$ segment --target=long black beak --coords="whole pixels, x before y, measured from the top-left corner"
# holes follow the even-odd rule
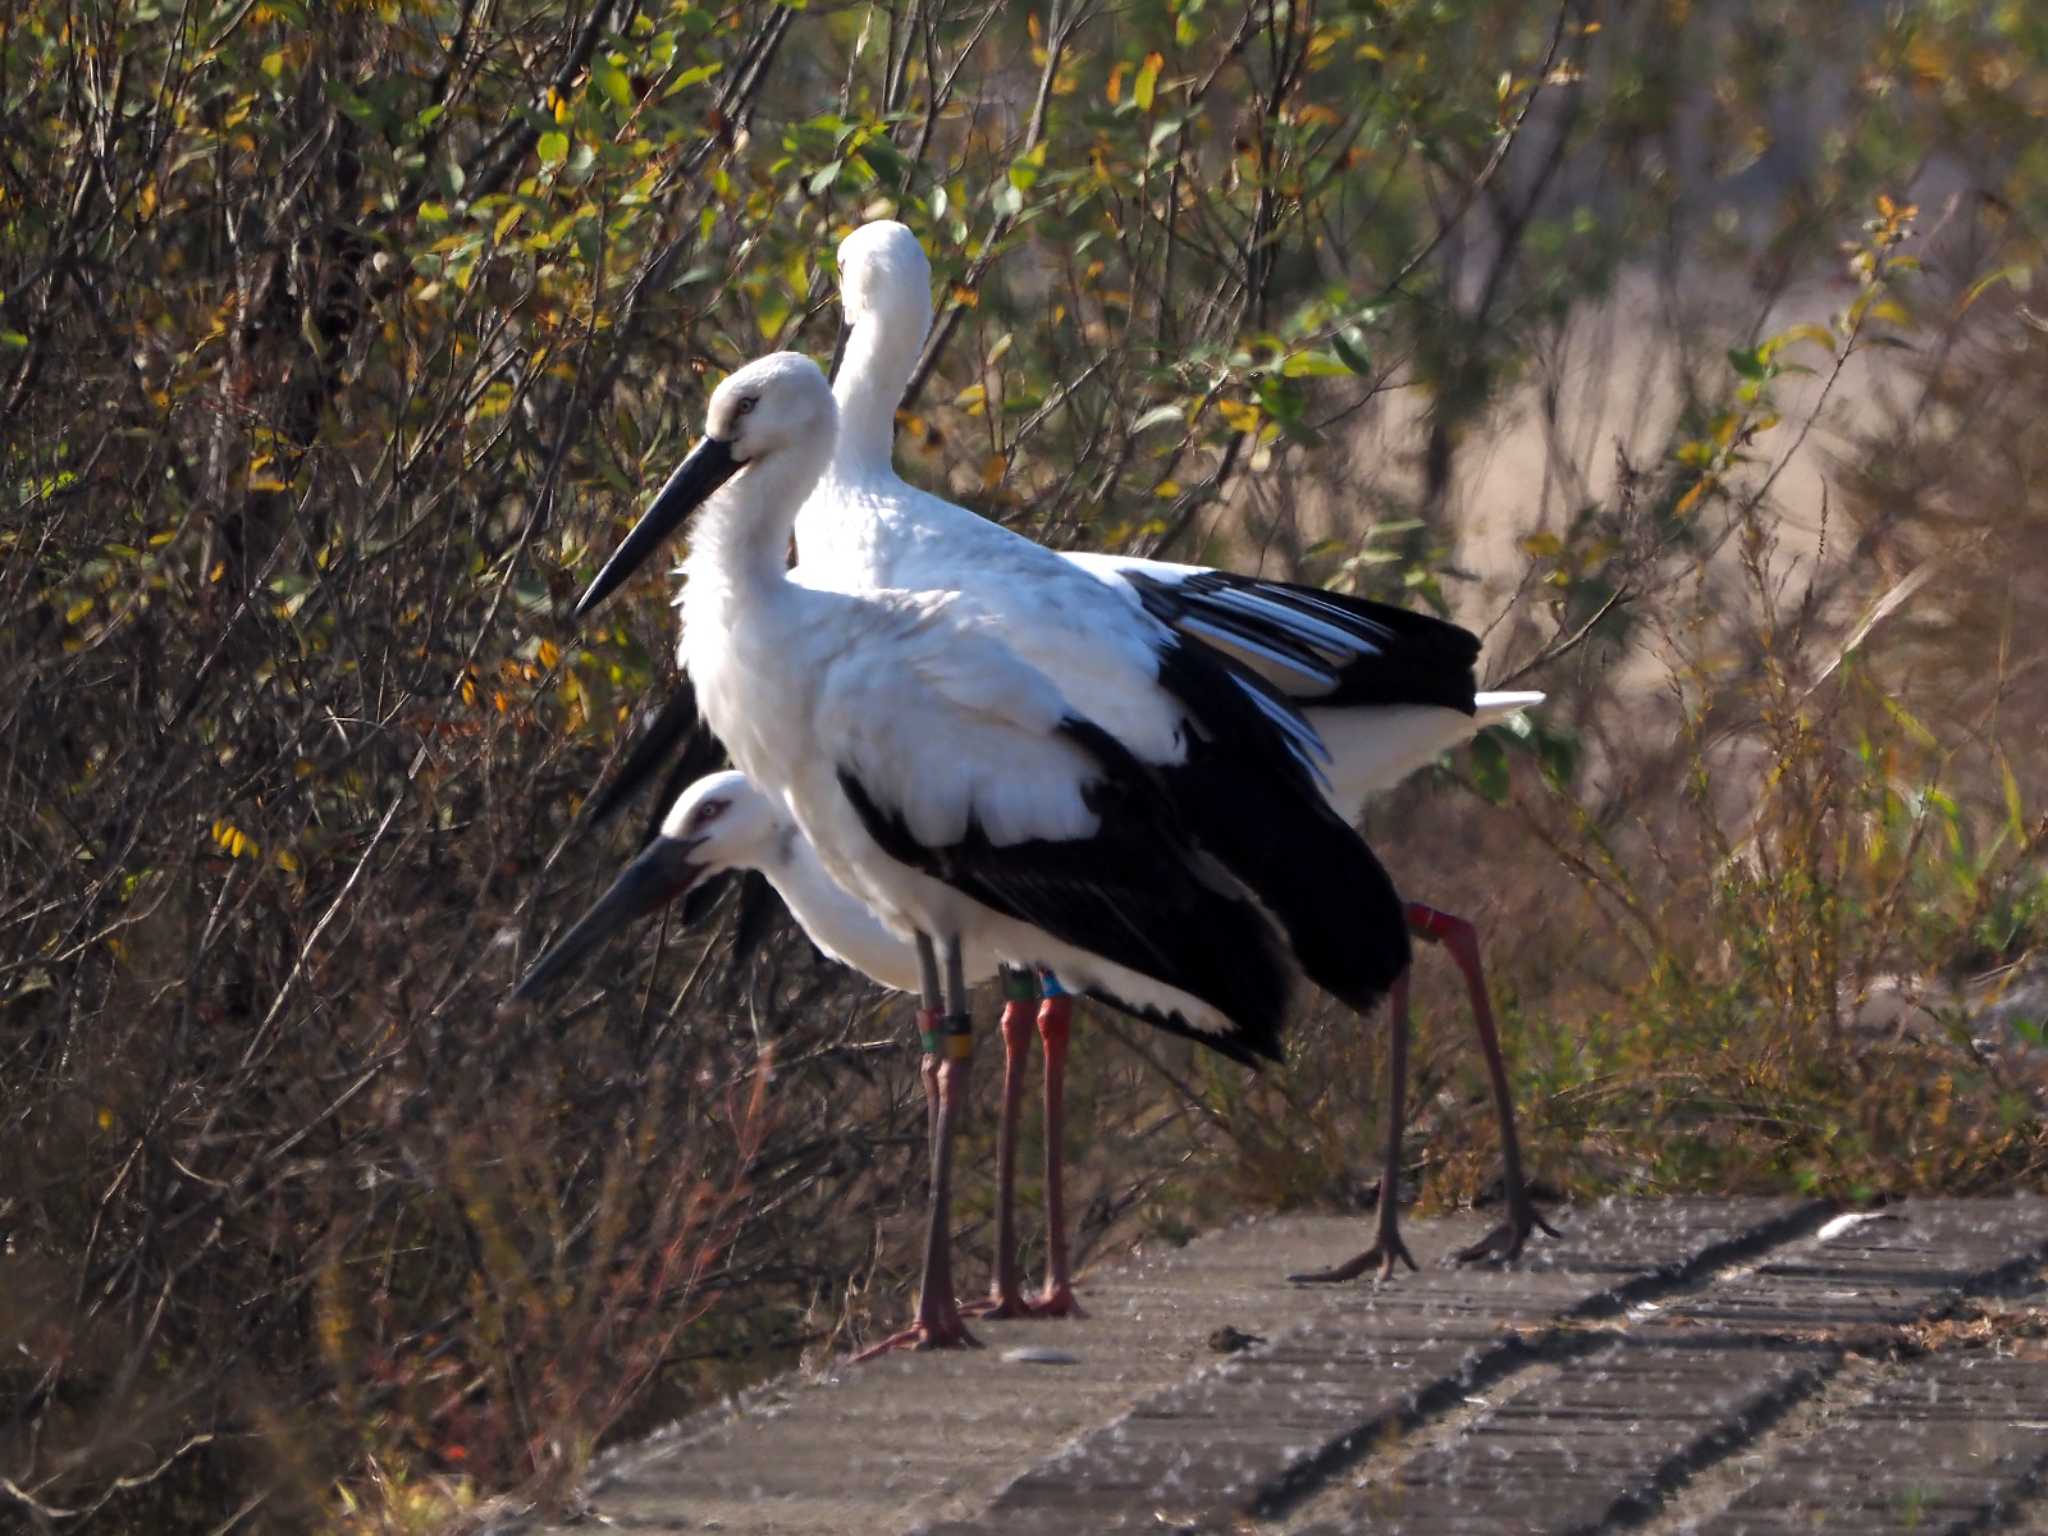
[[[730,442],[707,436],[677,467],[651,504],[575,605],[574,618],[581,619],[629,577],[684,520],[744,465],[733,457]]]
[[[615,932],[690,890],[704,878],[707,868],[690,860],[702,839],[678,840],[659,835],[627,866],[597,903],[539,959],[514,990],[514,999],[531,1000],[587,952],[601,944]]]

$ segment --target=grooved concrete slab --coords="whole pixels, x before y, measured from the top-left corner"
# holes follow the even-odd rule
[[[1846,1411],[1825,1431],[1779,1458],[1758,1482],[1698,1529],[1699,1536],[1803,1536],[1816,1531],[1911,1532],[1921,1536],[1992,1528],[2039,1494],[2048,1468],[2048,1358],[2014,1359],[1974,1351],[1919,1361],[1865,1403]]]
[[[1873,1329],[1910,1323],[1962,1294],[1988,1289],[2017,1268],[2037,1266],[2048,1249],[2048,1208],[2028,1201],[2007,1207],[1990,1221],[1982,1208],[1912,1204],[1866,1219],[1844,1218],[1764,1263],[1732,1269],[1710,1286],[1639,1306],[1632,1327],[1613,1342],[1565,1360],[1560,1369],[1481,1417],[1453,1440],[1404,1464],[1393,1478],[1364,1488],[1342,1518],[1305,1526],[1300,1536],[1331,1536],[1366,1530],[1400,1536],[1447,1536],[1464,1531],[1596,1532],[1647,1516],[1697,1469],[1750,1440],[1764,1425],[1833,1377],[1853,1345],[1871,1342]],[[1898,1449],[1934,1454],[1921,1425]],[[1810,1483],[1814,1468],[1801,1462],[1794,1488]],[[2021,1439],[2048,1451],[2048,1435]]]
[[[1796,1201],[1615,1202],[1565,1212],[1562,1239],[1508,1270],[1428,1268],[1384,1286],[1294,1287],[1283,1274],[1345,1257],[1368,1239],[1360,1219],[1285,1218],[1246,1225],[1088,1277],[1084,1321],[981,1324],[984,1351],[907,1356],[785,1381],[614,1459],[593,1492],[597,1519],[642,1533],[1048,1536],[1123,1530],[1270,1534],[1607,1532],[1651,1523],[1656,1534],[1974,1529],[1991,1519],[2048,1523],[2048,1342],[2022,1362],[1920,1325],[1962,1296],[2048,1284],[2048,1201],[1907,1202],[1858,1221]],[[1474,1238],[1479,1222],[1411,1223],[1410,1244],[1426,1261]],[[1210,1338],[1225,1327],[1264,1337],[1242,1353],[1216,1353]],[[1021,1363],[1019,1347],[1069,1363]]]

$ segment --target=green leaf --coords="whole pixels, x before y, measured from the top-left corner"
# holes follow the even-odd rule
[[[1758,349],[1728,349],[1727,359],[1736,373],[1747,379],[1762,379],[1767,376],[1766,363]]]
[[[839,178],[844,162],[839,160],[835,160],[825,165],[811,175],[806,182],[807,189],[813,196],[825,194]]]
[[[667,97],[711,78],[722,70],[723,63],[711,63],[693,67],[680,73],[662,94]]]
[[[2014,263],[1996,269],[1986,274],[1971,285],[1957,306],[1957,314],[1965,312],[1989,289],[2001,283],[2007,283],[2017,289],[2025,291],[2031,276],[2031,268],[2023,263]]]
[[[633,92],[629,78],[623,69],[609,59],[599,59],[591,65],[592,80],[604,94],[622,111],[630,111],[634,104]]]
[[[1158,79],[1164,64],[1163,55],[1154,51],[1146,56],[1139,70],[1134,83],[1134,100],[1141,111],[1150,112],[1153,106]]]
[[[1349,329],[1336,333],[1331,339],[1332,348],[1338,358],[1355,374],[1368,377],[1373,371],[1369,355]]]
[[[1472,786],[1485,799],[1496,806],[1506,804],[1510,789],[1510,774],[1507,755],[1494,731],[1489,729],[1481,732],[1472,739],[1470,751]]]
[[[1281,371],[1284,376],[1290,378],[1344,376],[1352,371],[1337,356],[1318,350],[1294,352],[1284,360]]]
[[[566,132],[552,131],[542,135],[538,142],[537,150],[540,161],[545,166],[559,166],[566,160],[569,150],[569,140]]]

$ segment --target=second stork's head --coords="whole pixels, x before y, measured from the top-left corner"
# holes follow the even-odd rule
[[[877,324],[905,334],[913,345],[922,345],[932,315],[930,262],[916,237],[902,222],[877,220],[859,226],[841,241],[837,251],[842,309],[849,325]]]
[[[740,772],[726,771],[697,780],[676,799],[657,833],[584,917],[539,959],[514,992],[522,1000],[538,994],[582,956],[634,922],[689,894],[706,880],[726,870],[765,867],[782,857],[795,828],[781,808]]]
[[[575,613],[579,619],[615,590],[698,508],[729,482],[759,501],[759,515],[790,520],[829,460],[837,427],[837,413],[830,386],[816,364],[801,354],[782,352],[750,362],[726,378],[712,393],[706,415],[706,435],[675,471],[577,603]]]

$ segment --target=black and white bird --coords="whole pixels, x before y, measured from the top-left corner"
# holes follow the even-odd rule
[[[837,591],[792,579],[784,559],[794,520],[833,455],[833,391],[808,359],[782,353],[742,367],[713,393],[704,441],[685,459],[577,606],[594,607],[701,505],[684,568],[682,657],[704,718],[743,773],[782,799],[832,878],[918,951],[934,1113],[933,1201],[916,1323],[890,1344],[952,1344],[967,1340],[952,1293],[947,1232],[952,1128],[966,1071],[966,954],[980,946],[1014,967],[1055,971],[1062,982],[1242,1060],[1276,1055],[1295,962],[1352,1006],[1370,1007],[1408,967],[1408,938],[1397,896],[1362,841],[1330,811],[1312,778],[1316,737],[1257,674],[1194,646],[1122,600],[1082,602],[1065,622],[1089,633],[1087,674],[1059,679],[1020,651],[1001,616],[949,588]],[[1027,542],[1054,570],[1040,613],[1101,583]],[[1043,578],[1027,558],[1008,573],[1019,583]]]
[[[798,579],[844,592],[903,587],[957,590],[995,620],[1020,655],[1046,672],[1085,710],[1106,720],[1158,700],[1147,667],[1157,632],[1119,630],[1111,610],[1123,606],[1256,672],[1299,707],[1326,747],[1317,772],[1329,804],[1347,823],[1358,819],[1365,801],[1484,727],[1543,701],[1542,693],[1477,692],[1473,675],[1480,643],[1467,629],[1429,616],[1292,583],[1127,556],[1055,552],[902,480],[893,469],[894,414],[914,371],[932,317],[930,264],[911,230],[892,220],[856,228],[839,247],[841,298],[849,330],[834,390],[841,409],[840,437],[824,478],[797,518]],[[1466,981],[1501,1129],[1506,1210],[1502,1224],[1458,1258],[1515,1257],[1541,1221],[1527,1193],[1506,1072],[1482,974],[1476,933],[1466,920],[1413,903],[1403,912],[1412,934],[1447,946]],[[1349,1264],[1297,1278],[1337,1280],[1408,1257],[1395,1221],[1393,1172],[1402,1120],[1403,1078],[1391,1074],[1389,1166],[1383,1179],[1377,1243]],[[1379,893],[1316,889],[1317,901],[1359,901],[1362,923],[1372,923]],[[1397,999],[1390,1047],[1405,1064],[1405,991]],[[1244,806],[1238,824],[1260,836],[1256,807]]]

